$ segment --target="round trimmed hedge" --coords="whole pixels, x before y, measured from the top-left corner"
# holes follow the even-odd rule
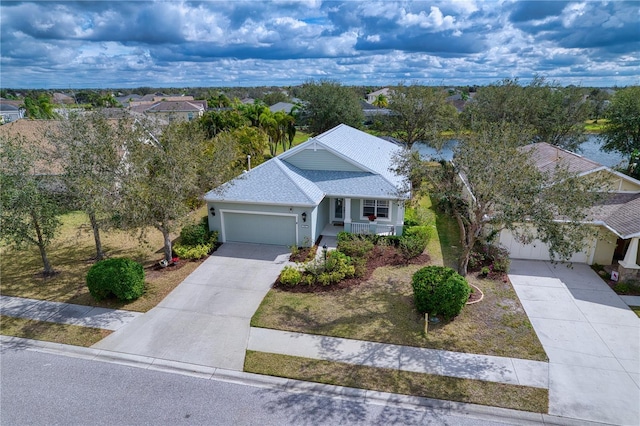
[[[86,279],[87,285],[90,293],[96,300],[100,300],[113,296],[121,300],[127,301],[136,299],[141,296],[144,292],[145,277],[142,265],[128,258],[113,258],[100,261],[91,267],[87,274]]]
[[[470,287],[464,278],[451,268],[438,266],[427,266],[419,270],[413,275],[412,282],[415,306],[421,314],[428,313],[431,315],[440,315],[448,320],[458,315],[468,300],[471,291]]]

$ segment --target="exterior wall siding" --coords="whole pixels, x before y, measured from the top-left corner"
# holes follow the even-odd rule
[[[315,223],[314,232],[312,238],[311,244],[315,243],[315,242],[321,234],[325,226],[329,223],[330,217],[330,199],[326,196],[322,201],[316,208],[314,211],[314,225]]]
[[[600,228],[598,232],[598,237],[596,243],[592,264],[608,265],[612,264],[613,256],[615,251],[617,240],[617,236],[604,228]]]
[[[348,171],[361,172],[363,170],[348,162],[323,149],[305,149],[284,160],[294,166],[304,170],[317,170],[340,171]]]

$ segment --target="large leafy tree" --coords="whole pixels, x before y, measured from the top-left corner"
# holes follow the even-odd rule
[[[155,122],[139,120],[135,125],[136,132],[135,136],[126,141],[125,154],[126,163],[119,194],[119,216],[122,226],[143,230],[149,227],[154,227],[162,233],[164,241],[164,258],[170,261],[172,254],[172,243],[171,236],[181,227],[181,222],[204,192],[223,183],[233,171],[233,164],[237,154],[236,148],[232,143],[216,144],[216,139],[210,140],[196,122],[174,122],[166,126],[160,126]]]
[[[476,243],[489,235],[495,235],[503,228],[511,230],[519,241],[527,244],[537,238],[550,246],[550,257],[557,260],[569,260],[573,253],[583,248],[584,239],[594,231],[583,224],[589,210],[600,196],[594,189],[599,187],[600,182],[579,177],[560,166],[550,173],[544,173],[535,167],[530,152],[521,147],[531,137],[516,126],[505,123],[499,124],[491,123],[478,127],[475,132],[460,135],[460,142],[455,150],[453,163],[444,162],[435,168],[432,164],[417,162],[412,169],[430,184],[426,188],[439,205],[454,217],[459,227],[461,252],[458,265],[459,274],[466,275],[470,254]]]
[[[388,118],[388,131],[395,137],[403,141],[409,149],[415,142],[422,141],[438,148],[443,143],[442,131],[452,129],[457,117],[457,110],[445,100],[445,93],[442,89],[417,84],[407,85],[401,84],[391,90],[389,106],[391,114]]]
[[[588,118],[591,108],[584,98],[582,89],[575,87],[562,87],[554,83],[550,83],[543,78],[537,76],[527,86],[522,86],[517,79],[505,79],[495,84],[478,89],[475,99],[465,110],[463,116],[468,128],[473,129],[486,123],[510,123],[531,133],[531,139],[527,142],[547,142],[575,152],[585,139],[584,130],[584,121]]]
[[[119,171],[122,165],[122,148],[128,128],[124,119],[117,122],[106,119],[104,115],[98,112],[86,114],[71,114],[67,119],[59,121],[59,126],[47,136],[55,147],[57,158],[64,169],[63,178],[69,194],[73,196],[74,205],[85,212],[88,216],[93,233],[96,250],[96,260],[101,260],[104,256],[101,240],[100,230],[108,226],[115,207],[114,202],[116,198],[119,179]]]
[[[49,276],[55,273],[48,258],[47,251],[61,224],[58,215],[60,211],[60,184],[51,175],[51,171],[46,169],[48,163],[45,152],[21,137],[11,137],[1,136],[0,141],[0,235],[2,239],[19,247],[27,245],[34,245],[38,247],[44,267],[43,274]]]
[[[628,159],[630,172],[634,166],[635,161],[633,161],[634,153],[636,159],[640,157],[640,86],[632,86],[620,90],[615,93],[606,112],[607,123],[603,135],[604,143],[602,149],[606,151],[615,151],[620,153]]]
[[[303,84],[300,93],[301,98],[306,101],[302,115],[312,134],[316,135],[324,132],[340,124],[345,124],[356,128],[360,128],[364,120],[364,116],[359,101],[358,95],[351,89],[342,85],[338,82],[330,80],[325,80],[315,81],[311,80]]]

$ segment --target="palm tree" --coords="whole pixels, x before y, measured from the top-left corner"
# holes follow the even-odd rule
[[[388,106],[388,98],[384,94],[380,93],[373,102],[372,104],[377,107],[380,108],[384,108]]]

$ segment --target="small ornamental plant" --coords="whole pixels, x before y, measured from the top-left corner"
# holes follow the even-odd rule
[[[143,266],[129,258],[113,258],[100,261],[91,267],[86,276],[86,282],[90,293],[96,300],[100,300],[110,297],[115,297],[121,300],[126,301],[137,299],[144,293],[145,283],[145,278]]]
[[[423,314],[438,315],[443,317],[448,320],[458,315],[468,300],[471,292],[471,288],[463,277],[451,268],[438,266],[427,266],[417,271],[413,276],[412,281],[412,285],[414,292],[414,302],[418,311]]]

